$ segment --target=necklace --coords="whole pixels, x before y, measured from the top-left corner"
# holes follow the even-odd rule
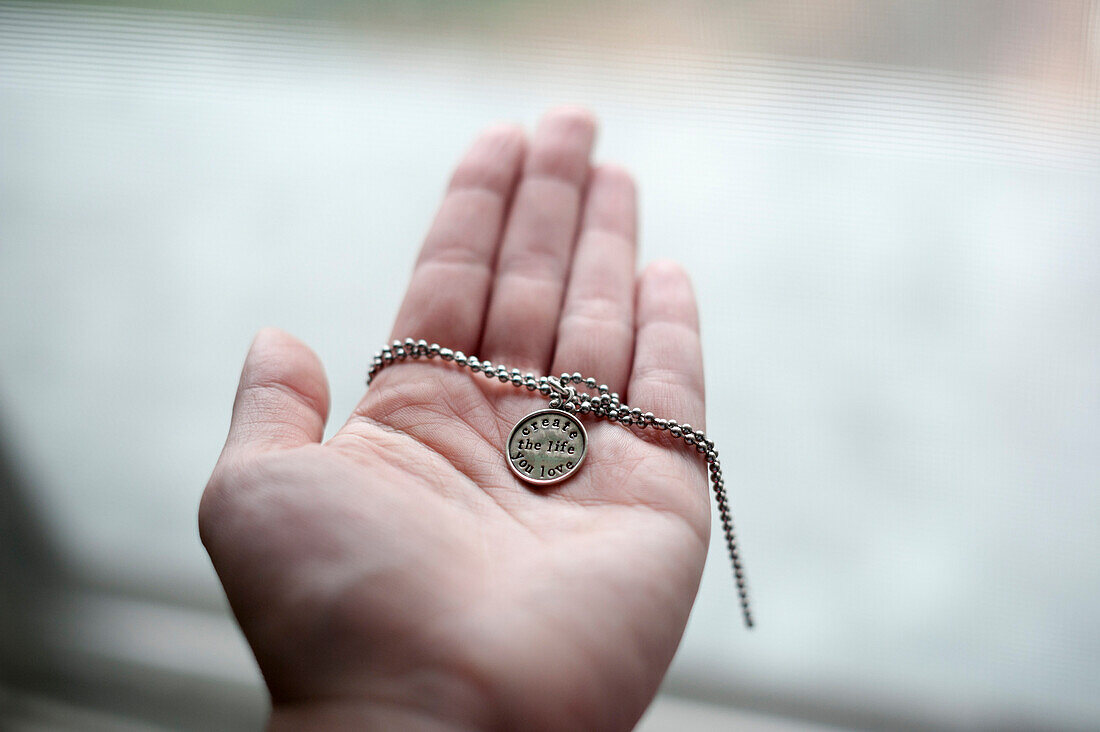
[[[517,477],[535,486],[547,486],[567,479],[579,470],[588,449],[588,434],[577,415],[588,415],[644,430],[654,429],[668,434],[694,449],[705,460],[724,533],[745,626],[754,626],[747,588],[717,451],[714,444],[703,431],[623,404],[618,394],[594,379],[577,373],[564,373],[558,377],[524,373],[421,340],[394,340],[374,356],[366,380],[367,387],[385,366],[411,359],[440,359],[493,379],[535,392],[549,399],[548,407],[531,412],[517,422],[503,447],[507,465]],[[577,390],[578,385],[596,393]]]

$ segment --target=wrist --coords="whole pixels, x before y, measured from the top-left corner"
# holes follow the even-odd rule
[[[340,730],[407,730],[411,732],[473,732],[477,727],[436,716],[427,710],[394,704],[325,701],[285,705],[274,705],[267,727],[268,732],[304,732]]]
[[[269,732],[280,732],[320,730],[409,730],[415,732],[473,732],[494,727],[494,710],[497,706],[469,680],[446,672],[421,670],[414,673],[383,680],[374,677],[368,684],[352,682],[349,674],[339,690],[332,687],[329,694],[320,693],[312,697],[286,698],[275,694],[268,726]]]

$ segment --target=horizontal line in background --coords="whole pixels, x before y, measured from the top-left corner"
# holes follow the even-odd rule
[[[1100,164],[1100,125],[1094,98],[1043,92],[1018,81],[898,68],[743,55],[710,58],[683,48],[647,46],[634,53],[541,37],[522,44],[513,33],[499,39],[433,35],[413,41],[407,34],[391,30],[357,34],[339,24],[102,7],[0,3],[0,86],[28,90],[218,96],[279,87],[296,80],[362,81],[373,64],[384,62],[388,71],[467,79],[472,69],[483,82],[518,87],[531,78],[646,108],[668,108],[703,122],[730,124],[739,133],[851,149],[887,148],[926,155],[1005,160],[1073,169],[1092,169]]]
[[[73,35],[91,32],[97,39],[104,30],[119,40],[128,37],[136,41],[157,37],[176,46],[210,44],[220,46],[268,47],[287,57],[304,53],[331,58],[334,47],[343,44],[362,45],[363,37],[336,23],[315,21],[288,21],[278,24],[262,17],[224,16],[156,10],[136,11],[122,8],[11,3],[0,3],[0,24],[31,33],[35,28],[55,36],[63,31]],[[764,73],[781,65],[783,77],[793,72],[802,77],[834,80],[846,77],[872,87],[877,77],[891,90],[935,88],[940,96],[956,94],[964,100],[975,94],[1011,100],[1026,90],[1033,95],[1038,91],[1032,86],[1000,77],[932,71],[896,66],[843,63],[829,60],[738,54],[721,57],[699,53],[687,47],[646,44],[643,55],[638,49],[625,50],[609,46],[594,47],[562,37],[542,35],[533,44],[529,38],[515,43],[509,33],[488,43],[485,37],[469,39],[465,33],[443,29],[431,34],[433,40],[457,42],[474,40],[478,48],[495,45],[529,53],[536,48],[540,57],[548,50],[563,56],[601,61],[616,59],[628,66],[647,66],[639,57],[660,61],[676,61],[679,67],[698,72],[709,70],[727,71],[732,63],[738,67],[756,67]],[[382,34],[370,36],[372,45],[379,43],[404,48],[412,42],[407,31],[388,27]],[[1080,107],[1081,96],[1044,89],[1040,96],[1052,107]],[[417,54],[434,49],[430,45],[415,45]],[[1096,110],[1095,89],[1088,106]]]

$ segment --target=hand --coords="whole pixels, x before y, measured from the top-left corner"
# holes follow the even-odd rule
[[[546,405],[545,397],[439,362],[409,361],[383,369],[347,422],[326,444],[321,442],[328,409],[328,388],[322,366],[308,347],[280,331],[260,332],[246,358],[227,441],[199,508],[200,533],[273,697],[272,728],[497,729],[630,729],[650,703],[679,642],[699,584],[709,537],[709,506],[704,465],[697,454],[664,436],[584,417],[590,440],[586,462],[572,478],[546,489],[518,481],[506,465],[503,442],[520,417]],[[587,112],[564,109],[546,114],[529,145],[521,129],[497,126],[481,135],[460,162],[423,247],[393,331],[538,374],[579,371],[605,381],[631,405],[701,427],[704,421],[703,373],[695,303],[688,277],[675,265],[660,262],[635,275],[636,203],[632,179],[615,166],[589,167],[595,123]]]

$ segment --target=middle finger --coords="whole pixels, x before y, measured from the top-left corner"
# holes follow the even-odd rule
[[[595,136],[595,123],[591,114],[584,110],[561,109],[548,112],[538,125],[517,191],[501,249],[479,356],[511,367],[545,373],[553,354],[557,324],[574,245],[585,182],[589,172],[589,159]]]

